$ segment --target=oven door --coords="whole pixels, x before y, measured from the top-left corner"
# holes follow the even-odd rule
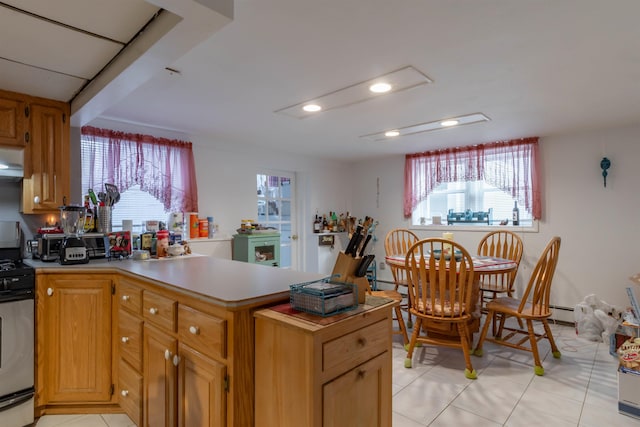
[[[5,302],[0,301],[0,411],[2,411],[5,401],[17,392],[21,392],[33,387],[34,383],[34,298],[22,300]]]

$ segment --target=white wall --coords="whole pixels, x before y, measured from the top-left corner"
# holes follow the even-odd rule
[[[640,213],[640,168],[637,163],[640,159],[640,125],[608,130],[542,138],[540,142],[543,183],[543,217],[537,233],[522,233],[525,250],[517,281],[519,289],[525,286],[532,268],[541,252],[551,237],[558,234],[562,239],[560,257],[552,289],[552,304],[572,308],[586,295],[594,293],[611,304],[623,307],[628,305],[625,287],[635,286],[636,293],[640,295],[640,287],[631,284],[628,278],[640,270],[640,228],[637,223]],[[410,227],[410,221],[403,218],[402,206],[404,155],[358,163],[354,168],[354,205],[381,221],[377,231],[376,259],[384,259],[383,238],[390,229],[398,227]],[[486,232],[456,231],[455,226],[451,226],[458,241],[474,253],[481,236]],[[609,157],[612,164],[605,189],[599,165],[603,156]],[[420,237],[434,237],[441,234],[437,231],[419,230]],[[389,272],[378,269],[378,278],[391,280]],[[380,201],[376,202],[376,178],[380,179]]]

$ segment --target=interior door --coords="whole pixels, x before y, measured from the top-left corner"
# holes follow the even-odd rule
[[[296,216],[295,209],[295,172],[265,172],[257,173],[257,217],[260,224],[277,229],[280,233],[280,268],[297,269],[298,262],[297,249],[297,236],[295,220]]]

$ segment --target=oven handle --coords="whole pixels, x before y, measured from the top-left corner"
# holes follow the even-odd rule
[[[35,387],[30,387],[30,388],[14,393],[6,397],[0,401],[0,412],[4,411],[21,404],[27,401],[32,398],[35,394]]]

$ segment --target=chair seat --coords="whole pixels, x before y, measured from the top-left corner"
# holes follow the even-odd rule
[[[422,312],[429,315],[444,316],[450,316],[453,314],[457,316],[465,313],[465,305],[457,302],[452,307],[450,301],[444,301],[444,306],[439,299],[436,299],[435,304],[433,306],[430,299],[426,301],[426,305],[422,300],[417,301],[413,304],[417,307],[415,307],[418,312]]]
[[[533,305],[527,302],[521,312],[517,312],[521,302],[521,300],[510,297],[502,297],[491,300],[486,306],[487,310],[492,310],[514,316],[516,316],[527,319],[535,319],[548,318],[551,314],[550,310],[544,311],[541,312],[539,307],[534,313],[534,309]]]

